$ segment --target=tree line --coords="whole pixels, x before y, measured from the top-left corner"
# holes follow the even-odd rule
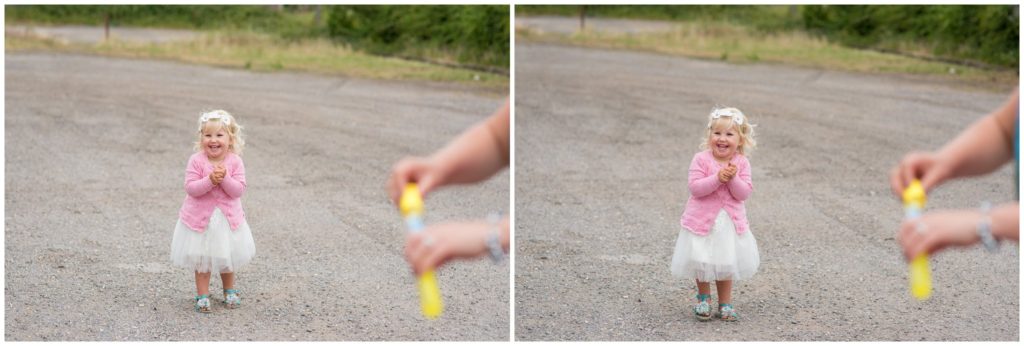
[[[284,40],[294,41],[315,38],[327,38],[369,53],[428,61],[444,62],[503,70],[507,70],[510,58],[509,47],[510,38],[509,9],[508,5],[441,5],[419,6],[395,5],[335,6],[310,5],[7,5],[4,10],[7,23],[25,22],[54,25],[64,24],[101,25],[108,19],[115,26],[153,27],[204,30],[248,30],[272,34]]]
[[[635,6],[613,5],[517,5],[517,15],[546,15],[579,16],[582,12],[585,16],[688,21],[726,21],[750,27],[760,32],[768,33],[801,30],[847,47],[892,51],[902,53],[925,49],[935,57],[963,61],[978,61],[984,64],[1017,69],[1019,59],[1019,5],[773,5],[752,6],[738,5],[645,5]]]

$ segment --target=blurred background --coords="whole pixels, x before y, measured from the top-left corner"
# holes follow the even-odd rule
[[[110,6],[86,5],[7,5],[5,11],[7,51],[44,50],[100,54],[110,56],[167,59],[264,71],[293,70],[372,78],[467,82],[488,87],[507,88],[509,61],[509,6],[409,6],[387,5],[364,6],[274,5],[231,6],[225,5],[132,5]]]
[[[998,84],[1003,86],[1017,83],[1019,51],[1019,5],[958,5],[940,6],[918,5],[789,5],[757,6],[713,5],[675,6],[665,5],[631,6],[603,5],[567,5],[563,6],[521,5],[516,8],[517,39],[529,42],[556,42],[584,46],[641,50],[739,63],[766,62],[859,72],[893,73],[942,77],[948,79]]]

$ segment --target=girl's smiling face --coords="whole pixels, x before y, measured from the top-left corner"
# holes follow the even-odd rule
[[[216,161],[222,159],[229,150],[232,141],[230,136],[222,124],[212,123],[214,124],[207,124],[203,127],[201,145],[202,149],[209,159]]]
[[[738,151],[738,147],[740,142],[740,134],[730,119],[724,119],[724,121],[715,121],[710,131],[707,145],[716,159],[723,160],[731,159]]]

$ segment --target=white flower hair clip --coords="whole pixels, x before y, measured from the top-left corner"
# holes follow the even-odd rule
[[[744,122],[744,116],[742,112],[735,108],[715,108],[710,114],[710,119],[708,124],[708,128],[711,128],[713,122],[718,119],[722,117],[727,117],[731,118],[732,122],[737,125],[742,125]]]
[[[227,115],[217,111],[209,112],[202,114],[199,122],[205,123],[211,120],[216,120],[220,121],[226,125],[230,125],[230,119]]]

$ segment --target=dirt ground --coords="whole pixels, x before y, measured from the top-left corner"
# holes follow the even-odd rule
[[[19,53],[5,55],[5,337],[6,341],[105,340],[251,340],[274,341],[307,340],[509,340],[509,266],[482,261],[453,263],[437,273],[447,310],[439,320],[427,321],[420,314],[415,282],[402,255],[405,229],[382,187],[392,164],[405,155],[427,155],[502,105],[506,98],[442,84],[386,82],[283,73],[268,74],[155,61],[125,60],[86,56]],[[189,270],[172,267],[168,260],[172,233],[183,198],[184,169],[192,148],[195,124],[202,111],[220,108],[230,111],[245,128],[248,190],[242,200],[256,243],[257,257],[236,275],[244,307],[229,311],[216,304],[212,315],[193,312],[194,280]],[[427,200],[427,222],[484,217],[491,211],[508,212],[510,175],[506,170],[481,185],[456,187],[434,193]],[[213,298],[221,299],[219,279],[213,279]]]
[[[978,247],[941,253],[931,259],[935,291],[930,301],[918,302],[908,294],[907,269],[894,236],[902,215],[901,204],[890,191],[886,174],[907,151],[936,149],[978,118],[1001,104],[1010,91],[981,92],[909,78],[842,73],[768,65],[736,65],[652,54],[519,43],[516,48],[515,169],[516,254],[515,273],[516,340],[698,340],[823,341],[950,340],[1019,341],[1019,247],[1005,243],[996,255]],[[754,193],[745,205],[763,260],[757,276],[734,285],[734,304],[742,319],[737,323],[695,321],[691,309],[696,284],[670,277],[669,265],[688,191],[686,185],[688,164],[700,143],[707,114],[716,105],[737,106],[757,125],[758,147],[749,157],[753,168]],[[1014,199],[1014,173],[1009,164],[991,175],[947,183],[931,193],[928,209],[973,208],[985,200],[1000,204]]]

